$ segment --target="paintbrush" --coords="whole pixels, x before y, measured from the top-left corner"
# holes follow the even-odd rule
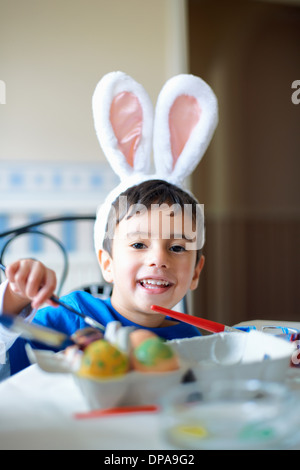
[[[203,329],[207,331],[215,333],[224,332],[241,332],[241,330],[228,326],[209,320],[197,317],[187,314],[181,312],[177,312],[160,306],[152,305],[151,309],[156,312],[170,317],[195,326]]]
[[[85,323],[86,323],[92,327],[95,328],[105,331],[105,327],[101,324],[92,318],[80,312],[69,305],[60,300],[57,296],[54,295],[50,297],[50,300],[59,305],[63,307],[74,314],[84,319]],[[0,262],[0,270],[1,268],[5,274],[6,267],[2,264]]]

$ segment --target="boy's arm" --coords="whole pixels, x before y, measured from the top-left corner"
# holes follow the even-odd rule
[[[7,281],[3,282],[0,286],[0,314],[16,315],[21,314],[30,321],[34,315],[35,311],[31,309],[36,309],[46,301],[51,304],[49,299],[53,294],[56,287],[56,277],[54,272],[46,267],[40,262],[33,260],[20,260],[8,266],[6,270]],[[6,353],[17,338],[17,334],[0,325],[0,365],[6,363]]]

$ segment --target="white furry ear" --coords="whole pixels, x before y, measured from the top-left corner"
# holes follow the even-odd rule
[[[129,76],[122,72],[111,72],[103,77],[97,85],[94,93],[92,103],[95,129],[100,144],[104,153],[112,168],[121,180],[125,180],[128,176],[139,173],[147,174],[149,170],[152,147],[153,113],[153,107],[150,99],[144,88]]]
[[[153,145],[155,166],[158,177],[180,185],[189,174],[191,174],[202,158],[210,142],[218,122],[218,106],[216,96],[208,84],[198,77],[192,75],[182,74],[174,77],[167,81],[160,93],[158,98],[155,112]]]

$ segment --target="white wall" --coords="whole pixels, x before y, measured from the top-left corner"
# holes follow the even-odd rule
[[[103,74],[115,70],[123,70],[145,85],[154,103],[161,87],[167,78],[174,74],[186,71],[185,32],[185,0],[0,0],[0,78],[6,85],[6,104],[0,106],[0,160],[19,161],[96,161],[103,158],[94,132],[91,110],[91,99],[94,88]]]
[[[185,0],[0,0],[0,158],[0,234],[6,231],[37,219],[68,214],[94,214],[97,207],[117,181],[100,149],[94,129],[91,105],[92,94],[97,83],[104,74],[116,70],[123,70],[145,86],[154,104],[160,89],[166,80],[173,75],[187,71]],[[72,225],[74,243],[70,253],[71,266],[65,292],[81,285],[98,281],[100,274],[94,250],[91,228],[80,224]],[[53,245],[38,244],[33,253],[28,237],[11,246],[5,261],[27,256],[37,257],[58,272],[61,260],[54,255]],[[71,233],[56,225],[48,230],[63,242]],[[4,241],[0,236],[0,248]]]

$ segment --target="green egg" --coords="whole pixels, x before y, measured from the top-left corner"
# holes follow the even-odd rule
[[[174,354],[172,350],[161,338],[157,337],[151,337],[142,342],[140,345],[135,348],[134,353],[137,360],[142,364],[147,366],[151,366],[155,365],[159,361],[168,359],[173,358]]]

